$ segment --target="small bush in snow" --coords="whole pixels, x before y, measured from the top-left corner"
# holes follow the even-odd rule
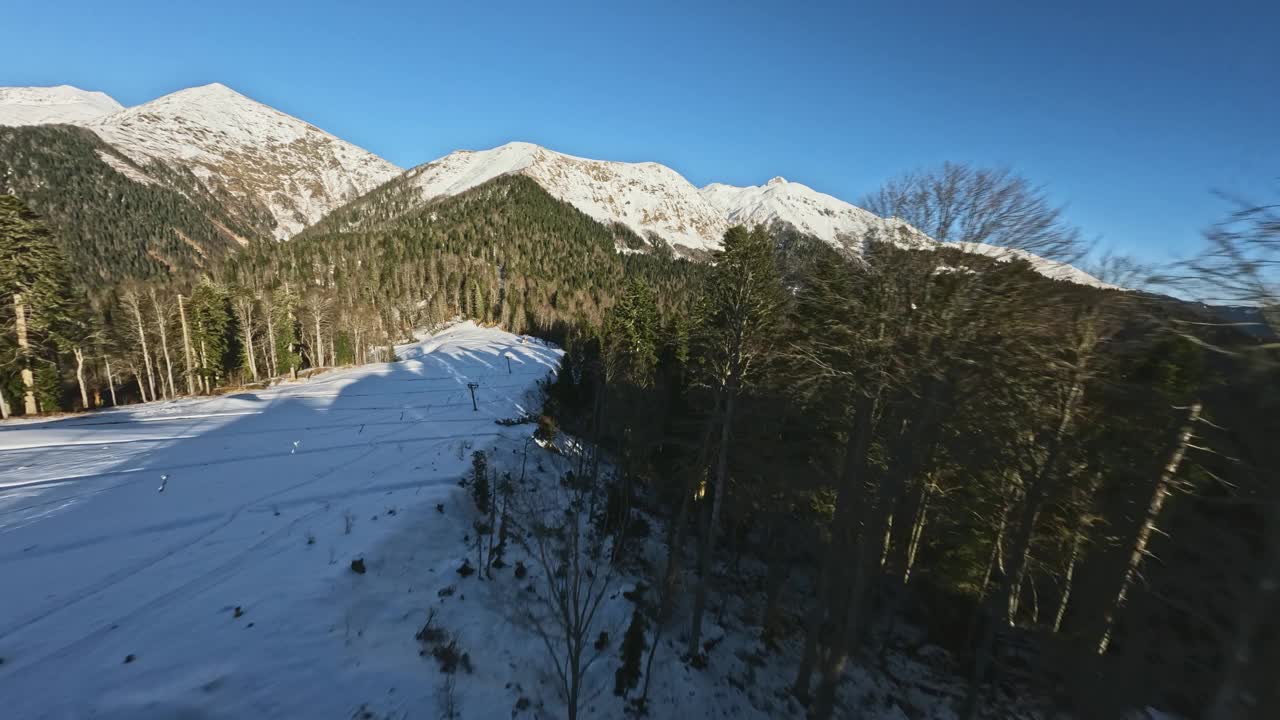
[[[468,653],[461,651],[456,640],[450,640],[449,642],[437,645],[432,651],[432,656],[439,662],[441,673],[452,674],[460,667],[470,675],[474,669]]]
[[[415,635],[415,639],[425,644],[436,644],[441,643],[447,640],[447,633],[442,629],[434,625],[436,614],[435,610],[431,610],[427,620],[422,629]]]

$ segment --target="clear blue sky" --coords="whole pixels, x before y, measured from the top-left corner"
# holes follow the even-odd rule
[[[1047,187],[1085,232],[1108,246],[1157,261],[1194,248],[1200,230],[1228,208],[1210,193],[1216,189],[1276,199],[1280,177],[1280,2],[1081,1],[715,2],[640,3],[444,2],[62,2],[7,4],[0,23],[0,85],[70,84],[103,91],[129,106],[184,87],[218,81],[408,167],[460,148],[480,149],[519,139],[594,158],[662,162],[696,183],[759,184],[778,174],[854,202],[890,175],[947,160],[1010,166]]]

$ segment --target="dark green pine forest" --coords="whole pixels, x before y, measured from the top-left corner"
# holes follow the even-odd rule
[[[904,620],[950,651],[948,671],[964,680],[962,694],[937,698],[967,719],[1010,697],[1034,698],[1041,708],[1106,719],[1150,704],[1199,718],[1260,718],[1277,705],[1280,466],[1280,355],[1266,337],[1216,323],[1195,306],[1166,297],[1054,282],[1020,262],[1003,263],[951,250],[906,250],[870,236],[856,257],[783,227],[732,228],[709,263],[688,262],[661,250],[624,255],[615,248],[651,246],[624,228],[600,225],[522,176],[508,176],[420,207],[403,177],[375,190],[285,243],[270,242],[266,224],[243,227],[182,176],[147,184],[130,180],[101,158],[113,152],[81,130],[0,130],[0,289],[6,298],[0,350],[0,387],[8,413],[55,412],[239,388],[324,367],[394,359],[392,344],[458,316],[550,339],[567,350],[561,372],[548,380],[540,433],[569,431],[608,463],[593,463],[589,478],[609,496],[598,527],[616,538],[613,561],[649,578],[626,644],[632,654],[654,652],[675,637],[692,669],[715,661],[715,642],[704,630],[729,596],[747,599],[763,650],[793,657],[792,692],[817,719],[840,715],[839,682],[850,666],[881,666]],[[1280,258],[1274,213],[1261,207],[1233,218],[1207,237],[1205,253],[1169,275],[1206,281],[1225,273],[1264,306],[1269,277],[1239,259]],[[941,216],[1017,240],[999,205],[932,206],[959,193],[903,194],[894,212],[937,238],[946,234],[926,221]],[[1020,208],[1035,208],[1036,241],[1065,244],[1076,234],[1027,182],[1015,177],[1006,188]],[[662,533],[666,558],[651,564],[630,549],[645,532]],[[645,711],[645,681],[622,682],[636,712]],[[945,173],[939,183],[980,176]]]
[[[226,209],[230,199],[210,196],[199,182],[188,173],[158,163],[142,168],[86,129],[67,126],[34,126],[26,127],[0,127],[0,193],[16,196],[47,223],[71,263],[77,282],[98,304],[107,303],[115,285],[128,280],[163,280],[173,275],[186,280],[237,250],[243,242],[256,242],[270,237],[271,217],[261,210],[250,223],[238,222]]]

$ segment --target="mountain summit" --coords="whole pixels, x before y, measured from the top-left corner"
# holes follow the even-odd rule
[[[706,250],[717,247],[728,225],[722,214],[706,203],[692,184],[671,168],[652,162],[634,163],[594,160],[563,154],[527,142],[512,142],[490,150],[478,151],[461,150],[410,170],[405,179],[420,191],[423,200],[457,194],[501,175],[520,174],[531,178],[556,198],[572,205],[585,214],[602,223],[621,223],[645,239],[652,233],[676,246],[694,250]]]
[[[213,194],[238,199],[243,214],[266,212],[274,221],[274,237],[285,240],[338,206],[397,175],[401,170],[388,162],[307,123],[249,98],[221,84],[216,83],[175,92],[144,104],[93,120],[88,127],[141,166],[161,163],[192,172]]]
[[[701,197],[727,217],[728,223],[746,225],[784,223],[833,245],[855,249],[864,237],[874,232],[883,238],[908,247],[927,247],[934,242],[906,223],[896,219],[887,219],[799,183],[790,182],[781,177],[775,177],[762,186],[737,187],[718,183],[709,184],[700,190]]]

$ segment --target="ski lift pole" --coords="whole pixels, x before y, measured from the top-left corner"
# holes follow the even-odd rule
[[[473,402],[473,411],[478,411],[478,407],[476,402],[475,391],[479,386],[479,384],[474,382],[468,382],[467,386],[471,393],[471,398]]]

